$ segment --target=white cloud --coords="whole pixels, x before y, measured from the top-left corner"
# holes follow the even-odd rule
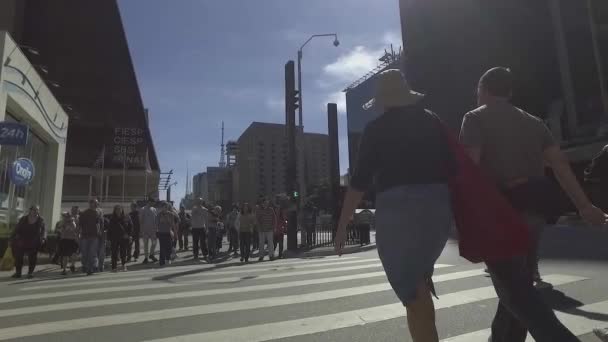
[[[338,114],[345,114],[346,112],[346,101],[345,94],[341,91],[336,91],[338,92],[331,93],[327,98],[325,102],[328,103],[335,103],[337,104]],[[326,108],[326,105],[323,105],[324,109]]]
[[[267,108],[274,112],[281,112],[285,111],[285,103],[284,98],[270,97],[268,97],[265,102]]]
[[[400,33],[389,31],[384,34],[383,39],[383,43],[390,47],[391,43],[396,51],[399,47],[403,45],[402,42],[402,38]]]
[[[325,75],[336,81],[353,81],[360,77],[378,65],[378,59],[379,55],[377,50],[371,50],[363,46],[356,46],[355,48],[346,54],[341,56],[334,62],[325,66],[323,70]]]

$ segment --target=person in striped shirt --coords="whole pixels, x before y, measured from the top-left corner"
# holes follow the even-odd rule
[[[274,209],[269,204],[269,199],[264,199],[261,206],[256,213],[256,220],[258,229],[259,241],[259,261],[263,261],[265,255],[264,248],[264,243],[266,242],[268,246],[268,252],[269,258],[272,262],[274,259],[274,229],[277,223],[277,218]]]

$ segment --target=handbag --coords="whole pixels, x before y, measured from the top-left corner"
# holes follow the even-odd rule
[[[463,145],[459,142],[457,137],[442,123],[438,120],[440,126],[454,159],[455,167],[455,172],[449,174],[449,185],[455,222],[458,233],[460,256],[474,263],[505,260],[518,256],[527,255],[530,246],[529,227],[520,213],[514,209],[495,184],[486,176],[482,170],[469,156]]]
[[[545,177],[531,177],[525,182],[510,188],[503,189],[503,192],[514,208],[520,211],[540,216],[547,219],[563,216],[568,210],[567,208],[574,207],[561,189],[556,183]]]

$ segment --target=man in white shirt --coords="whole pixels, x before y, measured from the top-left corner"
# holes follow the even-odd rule
[[[207,237],[206,230],[208,222],[208,218],[209,214],[208,211],[203,204],[203,200],[204,199],[200,198],[196,200],[191,213],[191,225],[193,241],[193,256],[196,261],[199,257],[199,252],[202,252],[203,257],[207,259],[208,253],[209,255],[206,240]]]
[[[158,261],[154,255],[156,247],[157,241],[157,236],[156,236],[158,225],[157,219],[158,215],[157,209],[152,206],[156,202],[152,199],[149,199],[148,203],[140,210],[139,216],[140,220],[141,234],[143,239],[144,245],[144,259],[143,263],[146,264],[148,263],[148,259],[153,262]],[[148,249],[150,245],[151,249]]]

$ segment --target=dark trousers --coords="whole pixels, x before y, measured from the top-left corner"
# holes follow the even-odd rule
[[[252,240],[252,233],[250,232],[241,232],[240,235],[240,249],[241,257],[246,261],[248,261],[250,256]]]
[[[279,251],[278,256],[279,258],[283,256],[282,255],[284,248],[284,235],[282,234],[279,235],[275,234],[274,237],[274,245],[275,251],[278,245]]]
[[[159,260],[159,265],[163,265],[170,260],[172,252],[172,241],[170,232],[164,233],[158,232],[157,237],[159,241],[160,248],[159,255],[160,253]]]
[[[26,249],[18,248],[13,250],[13,255],[15,259],[15,269],[16,274],[21,275],[24,261],[24,256],[27,255],[28,259],[28,274],[33,274],[34,271],[37,264],[37,260],[38,250],[36,249]]]
[[[529,254],[527,260],[527,264],[528,268],[532,273],[533,276],[539,273],[539,263],[540,257],[539,253],[540,243],[542,232],[544,227],[541,225],[530,225],[530,239],[531,241]]]
[[[532,274],[528,266],[527,258],[521,257],[503,261],[486,263],[499,299],[499,306],[491,328],[492,332],[492,342],[525,342],[528,330],[537,342],[574,342],[579,341],[557,318],[552,310],[545,302],[540,293],[533,285]]]
[[[257,238],[259,234],[258,233],[257,229],[254,229],[253,233],[253,237],[254,237],[252,242],[252,246],[253,250],[255,250],[259,249],[259,239]]]
[[[121,265],[124,266],[126,263],[130,243],[129,239],[119,239],[111,241],[111,265],[113,270],[117,268],[118,258],[120,256]]]
[[[129,245],[128,251],[128,255],[132,255],[134,259],[138,259],[139,258],[140,250],[140,232],[141,231],[137,230],[133,232],[133,236],[130,244]]]
[[[359,233],[360,244],[362,245],[371,243],[370,242],[370,224],[357,224],[357,229]]]
[[[188,242],[190,233],[188,228],[180,228],[178,232],[178,238],[177,240],[179,245],[179,249],[188,249],[189,241]]]
[[[196,259],[199,255],[199,250],[202,254],[204,258],[209,254],[206,241],[206,233],[204,228],[192,228],[193,246],[193,254]]]
[[[229,240],[230,246],[230,250],[236,252],[239,250],[239,232],[233,227],[232,226],[229,230],[230,234],[229,233],[230,238],[230,242]]]

